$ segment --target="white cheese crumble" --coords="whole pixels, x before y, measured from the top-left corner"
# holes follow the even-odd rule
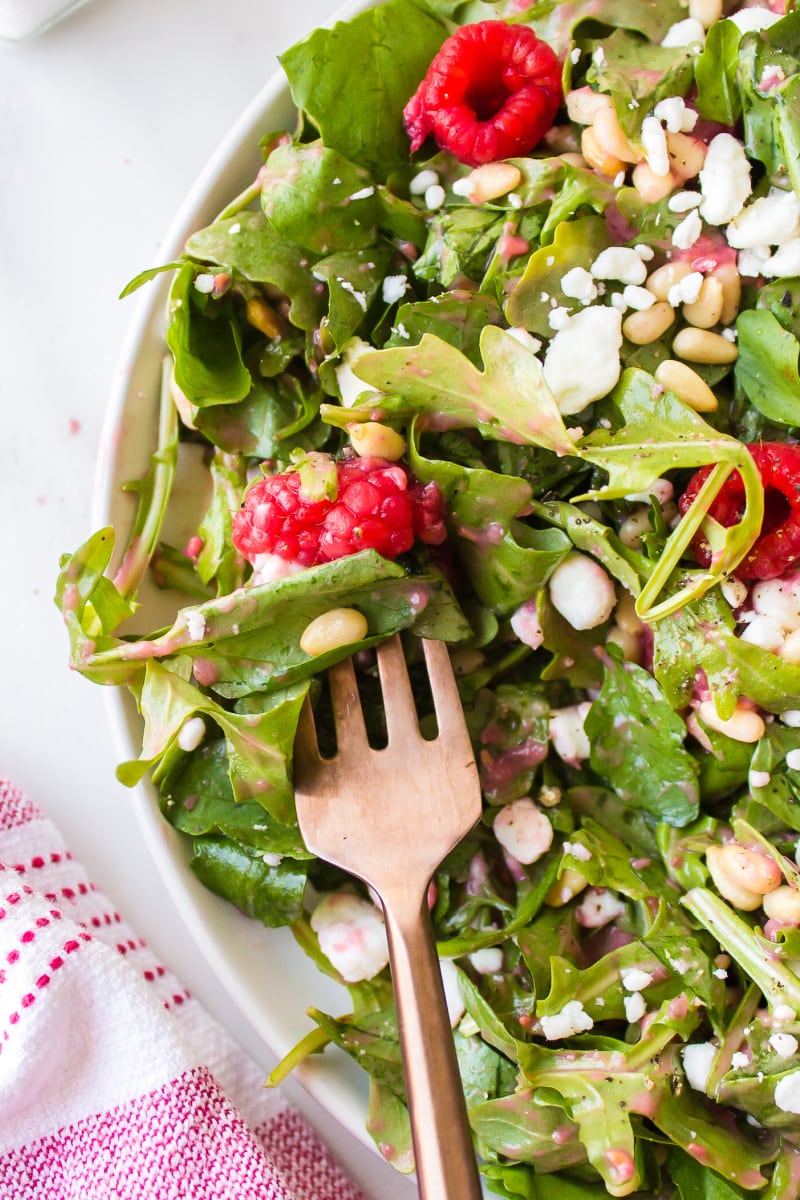
[[[716,135],[710,142],[704,163],[698,177],[703,199],[700,210],[703,219],[712,224],[720,225],[728,223],[739,213],[752,191],[749,163],[741,142],[731,134],[723,132]]]
[[[186,752],[190,752],[194,750],[200,745],[204,738],[206,730],[205,724],[202,718],[196,716],[187,719],[183,724],[177,736],[177,743],[180,749]]]
[[[786,754],[786,765],[791,770],[800,770],[800,749],[793,749]]]
[[[502,970],[504,961],[503,950],[499,947],[485,947],[472,953],[468,956],[471,964],[479,974],[486,975],[497,974]]]
[[[641,1020],[647,1010],[647,1006],[643,996],[638,992],[631,995],[625,996],[623,1001],[627,1021],[632,1024]]]
[[[548,585],[551,599],[554,606],[573,628],[583,630],[594,628],[609,619],[616,603],[614,583],[601,565],[587,555],[573,551],[561,562],[551,576]]]
[[[318,903],[311,916],[311,927],[317,933],[320,949],[347,982],[357,982],[373,978],[387,965],[389,958],[384,922],[381,914],[372,902],[349,892],[341,891],[325,895]]]
[[[782,244],[774,254],[770,256],[762,268],[762,273],[767,277],[776,278],[800,274],[800,237],[795,237]]]
[[[746,278],[755,278],[763,273],[767,263],[771,256],[769,246],[760,246],[749,250],[740,251],[737,257],[737,268],[740,275]]]
[[[702,233],[702,223],[697,209],[690,211],[674,229],[672,233],[672,244],[676,249],[686,250],[696,243]]]
[[[767,28],[781,19],[780,15],[765,7],[753,7],[743,8],[739,11],[731,14],[728,18],[743,33],[761,30]]]
[[[591,887],[583,893],[580,904],[576,907],[575,914],[577,922],[585,928],[601,928],[623,914],[625,910],[625,906],[614,893],[605,888]]]
[[[766,771],[754,770],[750,770],[748,777],[748,783],[751,788],[761,788],[766,787],[770,784],[771,777],[770,773]]]
[[[692,304],[698,299],[702,286],[704,277],[701,272],[692,271],[669,288],[667,300],[674,308],[684,303]]]
[[[435,170],[429,169],[424,169],[414,176],[409,183],[409,194],[423,196],[429,188],[435,186],[439,185],[439,175]]]
[[[551,328],[556,331],[565,330],[570,320],[570,314],[568,309],[558,305],[556,308],[552,309],[548,315],[548,322]]]
[[[579,861],[586,862],[590,861],[593,857],[591,851],[581,843],[573,843],[569,841],[565,841],[562,846],[563,853],[572,857]]]
[[[636,285],[627,285],[623,290],[622,296],[623,300],[627,307],[640,311],[644,311],[651,307],[655,302],[656,298],[654,294],[646,288]]]
[[[653,114],[658,120],[663,122],[668,132],[692,132],[697,122],[699,114],[694,110],[687,107],[682,97],[673,96],[664,98],[655,105]]]
[[[772,191],[769,195],[759,197],[740,211],[727,227],[726,234],[729,244],[736,249],[751,249],[765,245],[779,246],[800,234],[800,202],[793,192]]]
[[[210,294],[214,288],[214,276],[211,274],[197,274],[194,282],[194,286],[197,291],[203,294]]]
[[[385,303],[390,304],[400,300],[403,296],[408,286],[408,282],[404,274],[386,276],[383,281],[382,288],[382,298]]]
[[[623,969],[621,973],[622,985],[625,990],[631,992],[638,992],[646,988],[652,984],[653,980],[653,975],[640,968],[631,968],[627,969]]]
[[[782,1032],[773,1034],[769,1037],[769,1044],[779,1057],[784,1058],[790,1058],[798,1051],[798,1039],[789,1033]]]
[[[600,253],[591,265],[591,274],[595,279],[619,281],[623,283],[640,285],[644,283],[647,276],[647,269],[641,257],[633,247],[612,246],[607,248]]]
[[[349,200],[353,201],[367,198],[373,195],[375,190],[373,186],[367,186],[353,193],[349,196]]]
[[[688,1044],[683,1051],[683,1067],[688,1081],[691,1087],[700,1092],[705,1092],[711,1070],[718,1048],[712,1042]]]
[[[535,597],[522,605],[515,611],[510,620],[511,627],[520,642],[534,649],[538,649],[544,641],[544,634],[538,616]]]
[[[697,43],[704,44],[705,40],[705,31],[700,21],[695,18],[687,18],[671,25],[661,42],[661,46],[668,48],[680,48]]]
[[[561,289],[565,296],[576,299],[585,304],[590,302],[597,298],[597,287],[589,271],[581,267],[574,267],[565,273],[561,280]]]
[[[511,326],[506,331],[507,334],[515,339],[520,344],[524,346],[535,355],[540,349],[542,344],[541,340],[533,336],[530,332],[523,328],[518,326]]]
[[[602,306],[590,306],[572,316],[565,328],[558,331],[548,346],[544,363],[544,377],[553,394],[562,415],[573,415],[581,411],[589,404],[608,394],[618,382],[621,370],[620,353],[622,343],[621,314],[614,309]],[[640,258],[636,257],[646,276],[646,269]]]
[[[336,380],[339,390],[341,402],[344,407],[350,407],[354,405],[361,394],[372,389],[356,376],[352,368],[356,361],[365,353],[373,351],[373,347],[361,338],[354,336],[347,341],[343,348],[340,362],[335,369]]]
[[[460,972],[452,960],[442,958],[440,962],[440,969],[446,1006],[451,1028],[455,1028],[466,1011],[458,980]]]
[[[189,639],[193,642],[197,642],[202,641],[205,635],[207,627],[206,619],[204,615],[196,610],[190,609],[185,611],[184,615]]]
[[[548,1016],[543,1016],[540,1020],[542,1030],[547,1041],[551,1041],[570,1037],[581,1032],[587,1032],[593,1028],[594,1021],[585,1010],[582,1003],[577,1000],[568,1001],[559,1013]]]
[[[800,1115],[800,1069],[789,1073],[781,1078],[775,1086],[774,1097],[774,1104],[782,1111]]]
[[[800,710],[785,710],[780,716],[781,722],[787,726],[787,727],[796,728],[800,727]]]
[[[772,1012],[773,1019],[778,1022],[787,1022],[796,1020],[796,1014],[793,1008],[784,1004],[776,1005]]]
[[[750,1061],[748,1055],[740,1051],[736,1051],[731,1058],[731,1067],[734,1069],[742,1069],[747,1067]]]
[[[664,177],[670,174],[670,162],[665,131],[660,121],[654,116],[648,116],[643,120],[641,132],[641,143],[645,153],[646,160],[653,174],[659,177]]]
[[[676,213],[684,213],[689,211],[694,208],[699,207],[702,202],[703,198],[699,192],[693,191],[679,191],[670,196],[667,203],[669,211]]]
[[[548,728],[549,737],[556,752],[561,759],[571,765],[577,766],[590,755],[590,744],[584,728],[585,719],[591,706],[591,702],[585,701],[579,704],[552,710]]]
[[[519,862],[527,865],[535,862],[551,848],[553,837],[553,828],[548,818],[530,797],[522,797],[502,807],[494,818],[493,829],[496,837],[501,846]]]

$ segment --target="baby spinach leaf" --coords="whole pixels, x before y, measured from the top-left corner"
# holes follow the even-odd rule
[[[279,145],[270,155],[261,173],[261,204],[268,221],[278,235],[314,254],[323,255],[370,246],[375,241],[379,211],[373,180],[367,171],[320,142]]]
[[[587,268],[600,252],[611,243],[605,222],[600,217],[588,216],[561,222],[556,226],[554,239],[549,245],[541,247],[530,256],[520,279],[509,295],[505,310],[510,325],[519,325],[540,336],[550,338],[554,332],[548,320],[555,305],[572,309],[578,307],[576,300],[564,294],[561,284],[564,275],[571,269],[577,267]]]
[[[328,435],[328,430],[317,420],[323,395],[319,388],[304,383],[294,375],[285,374],[277,379],[254,379],[249,395],[236,404],[199,409],[193,416],[193,424],[208,440],[225,452],[272,460],[279,464],[288,464],[291,450],[298,448],[309,450],[321,447]]]
[[[247,915],[261,921],[265,926],[275,927],[289,924],[301,914],[306,880],[306,869],[303,863],[287,858],[276,866],[268,865],[260,854],[250,852],[228,838],[198,837],[194,842],[190,867],[199,880],[211,891],[222,896]]]
[[[629,29],[617,29],[612,35],[598,43],[587,77],[588,82],[612,96],[618,120],[625,134],[636,144],[640,136],[642,122],[660,100],[670,96],[685,96],[693,82],[694,56],[691,46],[669,47],[657,45]]]
[[[798,357],[800,353],[800,344],[795,336],[783,328],[771,312],[764,310],[748,310],[740,313],[737,323],[739,355],[735,367],[736,379],[754,406],[771,421],[786,426],[800,426],[800,376],[798,372]]]
[[[345,250],[322,259],[315,264],[313,271],[315,277],[327,283],[330,300],[328,319],[328,329],[338,352],[359,329],[373,301],[379,293],[392,257],[390,245],[381,243],[356,250]]]
[[[738,52],[741,32],[733,21],[719,20],[708,29],[704,45],[695,62],[695,80],[697,88],[696,108],[703,118],[733,126],[740,116],[742,104],[738,83]]]
[[[326,143],[347,158],[370,169],[380,178],[409,158],[409,142],[401,117],[403,107],[416,89],[448,31],[442,21],[413,0],[392,0],[327,29],[319,29],[282,55],[280,61],[286,72],[295,104],[312,118]]]
[[[425,333],[434,334],[460,351],[475,365],[479,365],[479,338],[486,324],[501,325],[502,315],[496,301],[486,294],[478,294],[452,290],[426,300],[402,304],[397,310],[391,334],[385,345],[389,348],[418,344]]]
[[[170,292],[169,307],[169,324],[166,336],[167,343],[174,357],[174,377],[177,385],[191,403],[199,407],[218,404],[230,404],[244,398],[251,389],[251,377],[242,359],[241,336],[227,301],[215,301],[195,289],[196,267],[187,263],[176,275]]]
[[[633,664],[622,664],[609,657],[605,662],[605,677],[600,694],[588,713],[584,726],[592,747],[590,760],[593,769],[633,808],[645,810],[673,825],[682,826],[697,817],[699,805],[697,764],[684,746],[685,724],[673,711],[655,679],[648,672]]]

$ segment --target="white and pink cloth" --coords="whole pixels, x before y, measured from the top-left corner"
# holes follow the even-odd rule
[[[138,938],[65,847],[56,827],[13,785],[0,778],[0,1200],[364,1200],[305,1122],[278,1094],[264,1089],[262,1074]]]

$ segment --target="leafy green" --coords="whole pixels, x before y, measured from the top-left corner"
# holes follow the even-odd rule
[[[241,332],[233,318],[229,300],[215,300],[195,288],[196,268],[188,263],[177,272],[170,291],[167,343],[174,357],[174,376],[176,384],[191,403],[198,406],[234,403],[248,395],[252,378],[243,361]]]
[[[654,45],[646,38],[628,29],[618,28],[610,37],[598,42],[587,78],[600,91],[609,93],[612,97],[619,122],[626,135],[636,144],[640,136],[642,122],[660,100],[669,97],[686,95],[694,79],[694,56],[691,46],[669,47]]]
[[[527,262],[524,272],[509,296],[505,310],[508,321],[513,325],[519,325],[543,337],[552,336],[552,330],[549,321],[553,301],[559,306],[573,309],[576,305],[575,299],[565,296],[561,284],[563,276],[574,267],[588,268],[597,255],[610,244],[610,238],[604,221],[595,215],[560,222],[556,227],[553,242],[533,252]]]
[[[787,426],[800,426],[800,376],[798,372],[798,359],[800,344],[795,336],[783,328],[771,312],[762,310],[750,310],[740,313],[737,323],[739,353],[735,369],[736,379],[747,395],[751,403],[771,421]]]
[[[314,254],[324,255],[371,246],[375,240],[379,210],[372,178],[366,170],[319,142],[297,145],[280,145],[271,153],[261,173],[261,202],[267,220],[278,235]]]
[[[695,80],[697,87],[697,110],[703,118],[733,126],[741,114],[742,103],[737,80],[738,54],[741,32],[733,21],[722,20],[714,23],[708,30],[703,48],[695,63]]]
[[[276,865],[268,865],[260,855],[248,852],[232,841],[222,838],[199,837],[194,840],[191,868],[201,882],[210,890],[226,898],[247,915],[253,917],[268,926],[282,926],[294,920],[302,910],[302,902],[306,881],[305,865],[288,858]]]

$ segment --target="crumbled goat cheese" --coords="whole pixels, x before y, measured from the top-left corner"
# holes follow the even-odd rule
[[[652,247],[642,243],[635,245],[634,249],[643,261],[647,262],[651,261],[655,256],[655,252]]]
[[[785,633],[769,617],[755,616],[747,625],[740,635],[742,641],[758,646],[769,653],[777,653],[785,640]]]
[[[551,1041],[570,1037],[576,1034],[589,1031],[593,1028],[593,1019],[585,1011],[582,1003],[577,1000],[568,1001],[559,1013],[542,1017],[540,1023],[546,1040]]]
[[[424,192],[424,202],[426,209],[433,210],[440,208],[443,204],[445,199],[445,190],[440,184],[433,184]]]
[[[512,326],[506,330],[506,333],[535,354],[540,350],[542,344],[541,340],[535,337],[522,327]]]
[[[785,710],[780,716],[781,722],[787,726],[787,727],[796,728],[800,727],[800,710]]]
[[[699,183],[703,197],[700,212],[704,220],[711,224],[721,225],[730,222],[741,210],[752,191],[749,163],[741,142],[731,134],[723,132],[716,135],[710,142],[703,167],[699,174]]]
[[[451,959],[442,958],[440,962],[440,969],[446,1006],[451,1027],[455,1029],[465,1012],[465,1005],[461,992],[458,980],[459,976],[459,970]]]
[[[548,818],[530,797],[522,797],[502,807],[494,818],[493,829],[496,837],[501,846],[519,862],[527,865],[537,861],[552,846],[553,828]]]
[[[354,200],[364,199],[373,195],[375,190],[373,186],[367,186],[353,193],[349,196],[349,200],[353,201]]]
[[[630,968],[622,970],[621,975],[623,987],[626,991],[633,992],[638,992],[646,988],[652,984],[653,980],[653,975],[640,968]]]
[[[590,306],[575,314],[564,329],[558,331],[548,346],[544,363],[544,378],[553,393],[561,415],[573,415],[581,411],[590,403],[608,394],[618,382],[621,370],[620,352],[622,344],[621,315],[617,310],[602,306]]]
[[[609,619],[616,603],[614,583],[601,565],[589,556],[576,551],[570,553],[558,566],[551,576],[548,584],[551,600],[554,606],[573,628],[583,630],[594,628]]]
[[[631,995],[624,997],[624,1007],[627,1021],[632,1024],[641,1020],[647,1010],[647,1006],[643,996],[638,992]]]
[[[585,304],[590,302],[597,298],[597,287],[589,271],[581,267],[574,267],[565,273],[561,280],[561,289],[565,296],[576,299]]]
[[[627,307],[640,311],[648,310],[656,301],[655,295],[646,288],[635,285],[626,285],[622,294],[623,300]]]
[[[706,33],[700,21],[694,18],[687,18],[671,25],[661,42],[661,46],[668,48],[680,48],[697,43],[704,44]]]
[[[800,629],[800,573],[793,572],[778,579],[758,581],[752,588],[751,597],[752,608],[759,615],[769,619],[782,630],[793,631]]]
[[[702,286],[704,277],[700,272],[692,271],[677,282],[668,290],[668,301],[673,307],[677,307],[684,303],[692,304],[698,299]]]
[[[412,195],[424,195],[430,187],[439,185],[439,175],[435,170],[429,169],[424,169],[414,176],[409,183],[409,193]]]
[[[627,311],[627,306],[623,293],[615,292],[610,295],[610,304],[622,314]]]
[[[731,1067],[734,1069],[742,1069],[747,1067],[750,1061],[748,1055],[742,1052],[738,1051],[731,1056]]]
[[[593,857],[591,851],[581,843],[573,843],[569,841],[565,841],[562,846],[563,853],[572,857],[579,861],[586,862],[590,861]]]
[[[275,581],[304,570],[303,564],[272,553],[268,552],[254,556],[253,564],[254,570],[251,579],[251,585],[255,586]]]
[[[552,710],[548,727],[549,737],[556,752],[562,760],[570,765],[577,766],[590,755],[590,744],[584,728],[584,723],[591,706],[591,702],[585,701],[579,704]]]
[[[498,974],[503,968],[504,961],[503,950],[499,947],[486,947],[474,952],[468,956],[471,964],[478,973],[484,975]]]
[[[670,174],[670,162],[665,131],[660,121],[654,116],[648,116],[643,120],[641,132],[641,143],[644,150],[647,163],[654,175],[664,177]]]
[[[279,866],[283,860],[284,856],[278,853],[270,852],[264,852],[261,856],[262,860],[266,865],[274,868]]]
[[[633,247],[625,247],[613,246],[607,248],[600,253],[591,265],[591,274],[595,279],[619,281],[623,283],[639,285],[643,284],[647,276],[647,269],[641,257]]]
[[[728,19],[743,33],[757,31],[767,28],[781,19],[780,15],[767,8],[755,6],[753,7],[743,8],[739,11],[731,14]]]
[[[719,979],[724,980],[728,978],[728,973],[726,969],[721,967],[716,969],[712,972],[714,976]]]
[[[353,366],[359,357],[365,353],[372,351],[373,347],[361,338],[354,336],[347,341],[343,348],[340,362],[335,369],[336,380],[339,390],[341,402],[344,407],[350,407],[355,404],[359,396],[363,393],[372,389],[356,376],[353,370]]]
[[[184,616],[189,638],[193,642],[197,642],[202,641],[205,635],[207,627],[206,619],[204,615],[196,610],[190,609],[185,611]]]
[[[210,294],[214,288],[214,275],[210,274],[199,274],[195,277],[194,286],[197,291],[203,294]]]
[[[317,933],[320,949],[347,982],[357,982],[373,978],[387,965],[389,958],[385,927],[382,916],[373,903],[349,892],[341,891],[328,894],[320,900],[311,916],[311,927]]]
[[[203,719],[199,717],[191,717],[184,722],[177,736],[177,743],[180,749],[186,752],[190,752],[196,749],[204,739],[206,728]]]
[[[775,278],[794,276],[800,274],[800,236],[785,242],[763,265],[762,272],[766,277]]]
[[[575,916],[579,924],[585,928],[597,929],[602,927],[624,914],[625,906],[614,893],[605,888],[593,887],[586,890],[583,894],[580,904],[576,907]]]
[[[667,202],[669,211],[676,213],[684,213],[689,211],[694,208],[699,207],[702,202],[703,198],[699,192],[693,191],[682,191],[671,194]]]
[[[774,1095],[774,1104],[782,1111],[800,1115],[800,1069],[789,1073],[781,1078],[775,1086]]]
[[[793,1008],[787,1005],[781,1004],[774,1007],[772,1013],[773,1019],[778,1022],[789,1022],[796,1020],[796,1014]]]
[[[688,1044],[683,1051],[683,1068],[690,1086],[697,1091],[705,1092],[714,1059],[719,1048],[711,1042]]]
[[[793,749],[786,754],[786,765],[791,770],[800,770],[800,749]]]
[[[689,248],[696,243],[702,233],[702,223],[697,210],[691,210],[675,228],[672,233],[672,244],[675,248],[684,250]]]
[[[784,1058],[790,1058],[798,1051],[798,1039],[789,1033],[775,1033],[770,1036],[769,1040],[769,1044],[779,1057]]]
[[[548,313],[548,322],[551,328],[557,331],[564,330],[570,322],[570,314],[568,309],[559,305]]]
[[[779,246],[800,234],[800,202],[793,192],[773,192],[768,195],[759,197],[740,211],[727,227],[726,236],[730,245],[737,249],[751,249],[764,245]]]
[[[534,649],[538,649],[544,641],[544,634],[538,617],[535,597],[519,607],[512,616],[510,622],[512,630],[520,641]]]
[[[771,256],[769,246],[761,246],[752,249],[739,252],[737,259],[737,268],[740,275],[744,278],[755,278],[762,274],[767,263]]]
[[[767,787],[771,780],[771,776],[768,771],[750,770],[748,777],[748,784],[750,788],[760,788]]]
[[[682,97],[673,96],[664,98],[655,105],[653,114],[658,120],[663,122],[668,132],[691,132],[698,121],[698,113],[694,110],[687,107]]]
[[[384,278],[382,286],[382,298],[385,303],[391,304],[401,299],[408,287],[408,282],[405,275],[400,274],[398,275],[391,275]]]

